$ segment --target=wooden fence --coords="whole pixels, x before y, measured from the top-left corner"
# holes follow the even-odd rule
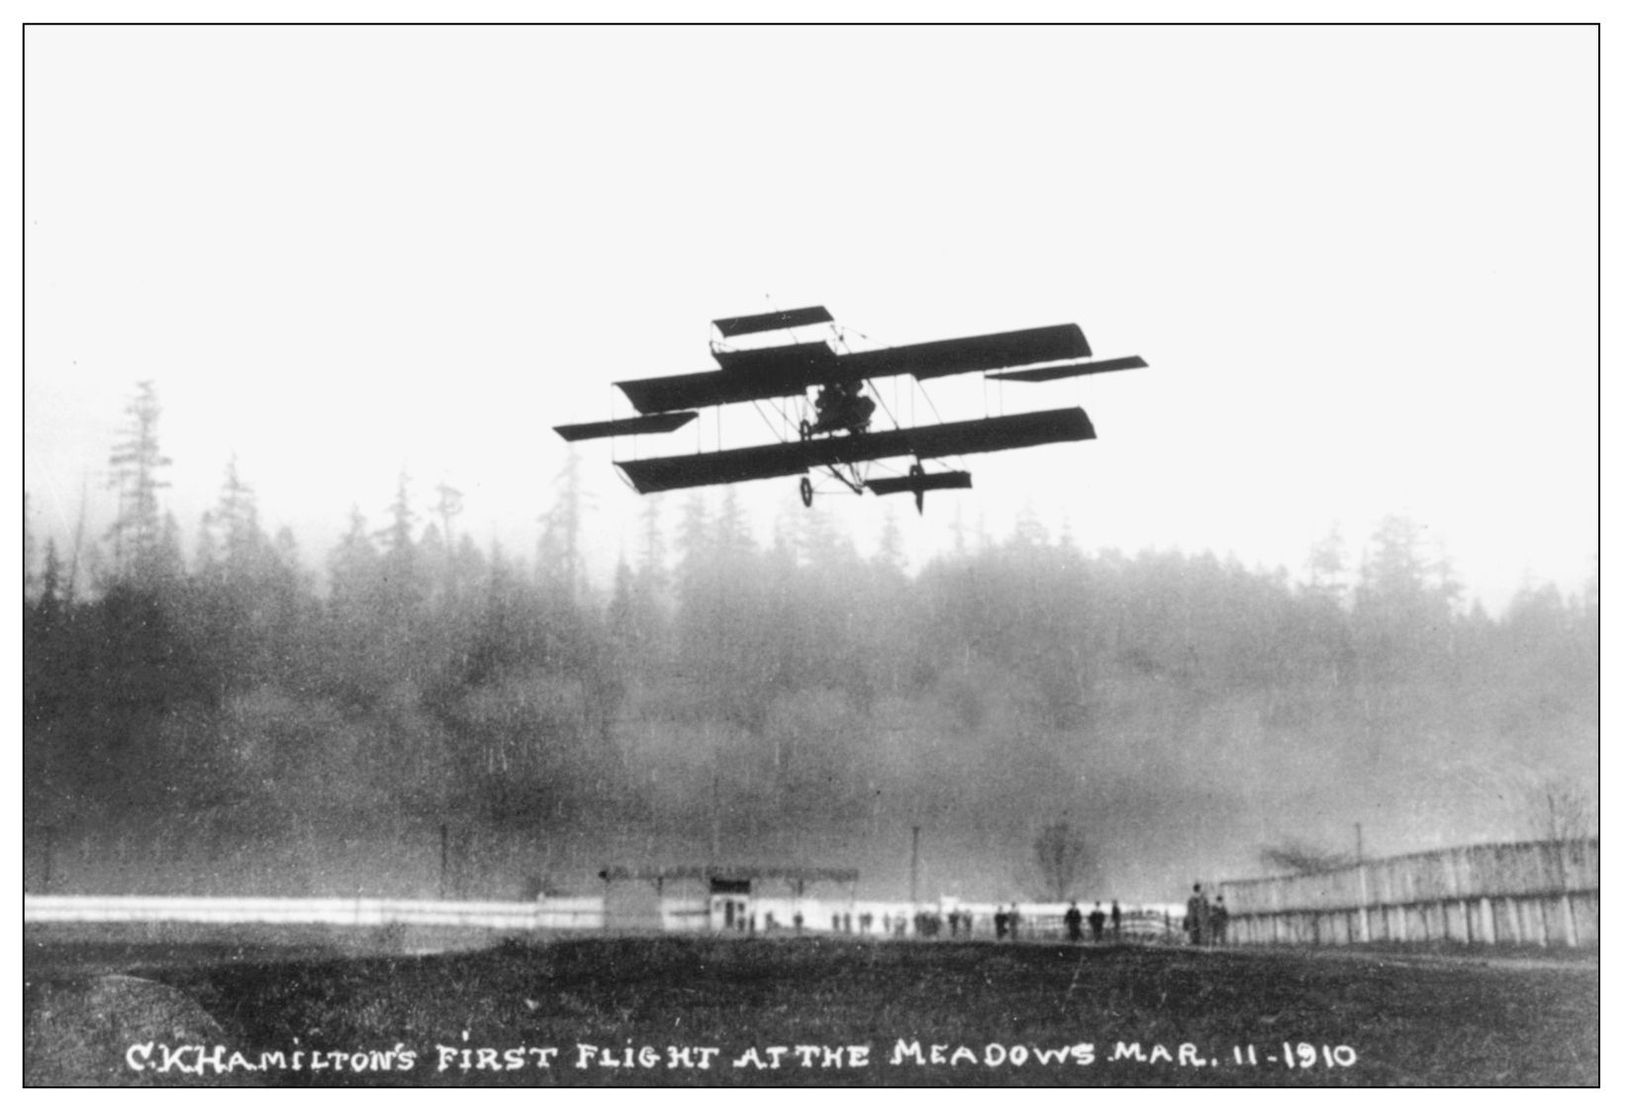
[[[1325,944],[1452,941],[1468,943],[1582,947],[1599,943],[1599,848],[1597,839],[1484,845],[1417,853],[1364,863],[1334,872],[1222,883],[1219,890],[1229,911],[1228,942],[1245,944]]]

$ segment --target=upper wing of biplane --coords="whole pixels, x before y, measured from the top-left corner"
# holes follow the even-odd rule
[[[640,493],[805,474],[815,467],[853,464],[906,455],[926,459],[1096,438],[1084,409],[1068,408],[927,426],[796,441],[715,452],[616,462]],[[902,491],[911,487],[905,478],[895,487],[888,478],[870,483],[876,492]]]
[[[720,370],[628,381],[616,383],[640,414],[650,414],[799,395],[815,386],[909,374],[920,380],[978,371],[991,371],[1090,356],[1090,348],[1078,324],[1069,324],[953,339],[838,355],[825,341],[741,350],[714,350]],[[724,322],[714,322],[725,332]]]

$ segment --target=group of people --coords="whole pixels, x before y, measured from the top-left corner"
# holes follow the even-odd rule
[[[972,935],[973,915],[970,911],[954,910],[944,913],[920,910],[912,918],[904,912],[893,914],[880,914],[881,929],[883,933],[898,937],[905,937],[913,929],[915,936],[922,938],[934,938],[940,935],[947,923],[950,937]],[[859,916],[859,928],[862,933],[869,933],[873,927],[873,913],[863,911]],[[843,930],[848,931],[849,927],[845,921]]]
[[[1226,943],[1228,912],[1222,896],[1218,894],[1212,902],[1205,896],[1201,884],[1195,884],[1188,900],[1183,925],[1190,944],[1197,946],[1219,945]]]
[[[1009,934],[1012,939],[1017,940],[1019,933],[1020,916],[1018,906],[1014,903],[1009,909],[1005,906],[998,906],[993,918],[994,926],[997,940],[1004,940]]]
[[[855,923],[854,914],[832,914],[832,932],[851,933],[856,924],[861,934],[870,934],[879,915],[882,933],[901,938],[913,933],[920,938],[935,938],[947,931],[950,938],[973,936],[975,916],[970,909],[955,908],[939,912],[920,910],[912,917],[903,912],[876,915],[869,911],[859,912]],[[1193,946],[1210,946],[1226,944],[1229,915],[1223,896],[1207,897],[1201,884],[1195,884],[1186,905],[1182,931]],[[1107,938],[1117,941],[1122,938],[1123,913],[1116,898],[1106,911],[1098,900],[1088,914],[1082,911],[1077,901],[1071,901],[1062,919],[1068,942],[1083,943],[1087,927],[1092,942],[1101,943]],[[997,906],[992,922],[996,940],[1019,939],[1024,920],[1016,903]],[[754,931],[756,922],[742,907],[738,919],[740,931]],[[764,931],[773,932],[779,927],[773,912],[764,913]],[[805,920],[799,911],[792,916],[792,929],[801,934]]]
[[[1088,916],[1083,915],[1076,901],[1072,901],[1064,916],[1064,922],[1069,942],[1080,942],[1083,938],[1083,925],[1089,925],[1093,942],[1102,942],[1107,924],[1111,921],[1113,938],[1117,940],[1121,937],[1122,925],[1122,913],[1118,901],[1113,900],[1110,911],[1106,913],[1098,900]]]

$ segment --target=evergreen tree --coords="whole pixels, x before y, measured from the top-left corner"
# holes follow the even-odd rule
[[[398,488],[389,509],[390,524],[374,534],[382,546],[381,566],[387,587],[403,592],[416,587],[416,559],[413,533],[419,518],[412,507],[408,489],[410,478],[404,469],[398,476]]]
[[[367,532],[365,519],[359,507],[353,505],[348,528],[335,549],[329,556],[330,601],[339,614],[358,614],[369,601],[379,576],[379,554]]]
[[[580,598],[585,580],[581,554],[582,525],[591,502],[581,485],[580,456],[573,447],[568,453],[565,465],[555,479],[555,501],[551,508],[539,518],[542,528],[537,549],[537,574],[539,582],[558,593],[568,603],[574,603]]]
[[[25,606],[37,599],[36,578],[34,567],[36,552],[35,540],[32,532],[31,515],[28,495],[25,490],[23,505],[23,595]]]
[[[163,557],[164,525],[158,502],[158,492],[169,485],[160,479],[160,471],[172,463],[160,450],[157,431],[160,408],[152,382],[145,381],[138,384],[138,392],[126,407],[128,422],[110,456],[110,485],[117,490],[118,514],[109,536],[114,548],[113,580],[147,585],[158,581],[165,568]]]
[[[172,512],[166,510],[161,524],[159,540],[148,571],[155,586],[173,594],[185,576],[185,562],[181,544],[180,527]]]
[[[44,567],[39,580],[34,607],[41,622],[48,626],[56,621],[63,605],[63,584],[61,564],[54,539],[47,539]]]
[[[214,508],[204,514],[202,527],[207,539],[200,542],[200,549],[207,547],[212,559],[211,565],[219,571],[219,579],[229,585],[247,586],[261,572],[267,548],[264,534],[260,526],[257,501],[254,491],[239,475],[237,460],[234,454],[228,462],[219,498]],[[204,572],[204,563],[200,562],[200,572]]]
[[[642,541],[639,571],[641,584],[652,592],[659,592],[664,583],[666,570],[665,545],[661,529],[659,495],[651,494],[646,500],[642,516]]]
[[[445,598],[449,603],[458,599],[461,578],[458,567],[459,551],[451,520],[463,511],[463,493],[445,482],[436,486],[437,499],[434,510],[441,524],[440,537],[443,550],[439,580]]]
[[[1347,570],[1345,544],[1337,523],[1323,539],[1313,546],[1307,561],[1308,580],[1307,589],[1314,596],[1341,606],[1348,587],[1345,578]]]
[[[401,654],[414,650],[428,594],[428,576],[422,560],[424,554],[413,538],[419,518],[411,504],[408,473],[404,470],[399,474],[396,494],[389,508],[390,525],[374,533],[382,548],[378,560],[378,581],[374,599],[375,625],[385,646],[399,646]],[[406,662],[406,668],[417,668],[419,661]]]
[[[1452,589],[1444,586],[1442,573],[1437,570],[1437,583],[1432,586],[1432,567],[1423,550],[1424,528],[1407,515],[1384,516],[1376,530],[1363,563],[1360,582],[1355,591],[1353,607],[1359,654],[1372,675],[1385,682],[1408,678],[1426,670],[1451,647]]]
[[[714,547],[713,534],[704,496],[698,492],[690,492],[685,497],[679,532],[679,557],[677,578],[681,603],[687,606],[692,602],[699,587],[704,584]]]
[[[1015,518],[1013,532],[1010,545],[1026,548],[1040,548],[1046,546],[1048,541],[1048,533],[1035,511],[1031,502],[1026,502]]]
[[[905,567],[905,558],[903,546],[903,538],[896,509],[889,509],[884,513],[882,530],[880,534],[875,561],[878,567],[887,575],[894,576],[902,575]]]

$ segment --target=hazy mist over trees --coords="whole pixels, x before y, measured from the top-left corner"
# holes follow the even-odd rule
[[[456,486],[358,486],[365,501],[313,573],[287,530],[259,513],[254,490],[230,461],[190,550],[162,503],[164,466],[156,394],[142,386],[108,466],[121,506],[113,529],[37,546],[25,527],[24,688],[26,870],[29,889],[502,896],[537,888],[578,890],[606,859],[767,859],[860,867],[862,895],[901,895],[912,825],[921,824],[923,896],[1032,897],[1037,836],[1063,819],[1089,849],[1089,874],[1057,888],[1128,898],[1179,899],[1194,879],[1263,872],[1262,851],[1342,856],[1360,820],[1371,857],[1447,844],[1597,830],[1598,583],[1576,599],[1533,581],[1498,618],[1464,602],[1448,560],[1410,519],[1391,516],[1359,542],[1332,533],[1309,550],[1303,575],[1259,572],[1207,554],[1086,552],[1035,516],[906,572],[894,537],[862,557],[829,509],[788,507],[764,545],[727,489],[649,498],[643,544],[597,589],[579,551],[589,512],[574,457],[539,502],[538,544],[529,560],[460,531]]]

